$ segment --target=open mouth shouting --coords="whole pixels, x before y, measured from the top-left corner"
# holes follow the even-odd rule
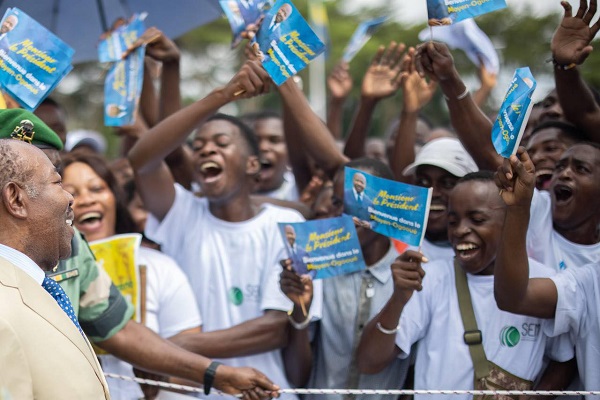
[[[558,205],[567,205],[573,199],[574,189],[569,186],[562,184],[556,184],[553,189],[553,191],[557,206]]]
[[[223,169],[220,165],[213,161],[206,161],[201,164],[199,168],[199,172],[200,178],[203,183],[211,183],[217,181],[222,174]]]
[[[554,170],[546,168],[542,168],[537,170],[536,171],[536,188],[539,190],[548,190],[550,186],[550,182],[552,177],[553,171]]]
[[[273,168],[274,166],[273,162],[272,162],[264,158],[260,160],[261,167],[261,171],[269,170]]]

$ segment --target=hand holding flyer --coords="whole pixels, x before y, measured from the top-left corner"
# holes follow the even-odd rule
[[[420,246],[426,230],[432,193],[432,189],[414,186],[370,175],[361,171],[346,167],[344,185],[344,212],[357,218],[360,222],[360,226],[367,227],[378,233],[396,239],[413,246]]]
[[[219,3],[225,14],[228,19],[233,35],[231,46],[232,49],[239,44],[243,38],[243,33],[252,25],[257,25],[266,11],[270,10],[274,0],[220,0]]]
[[[279,228],[287,250],[292,266],[298,275],[308,275],[314,279],[322,279],[357,271],[366,268],[352,218],[347,216],[309,221],[298,223],[279,223]]]
[[[9,8],[4,15],[0,27],[0,84],[5,91],[27,110],[32,111],[49,95],[56,86],[72,69],[71,60],[75,51],[57,37],[18,8]]]
[[[325,46],[312,30],[306,21],[292,3],[288,0],[278,0],[264,16],[262,23],[252,43],[253,50],[275,83],[279,86],[290,77],[295,75],[305,67],[311,60],[315,58],[325,50]]]
[[[130,19],[129,23],[120,26],[106,36],[98,45],[98,54],[100,62],[114,62],[119,61],[123,58],[127,51],[145,31],[144,21],[147,15],[145,12],[140,14],[134,14]]]
[[[497,153],[503,157],[507,158],[516,153],[533,105],[531,98],[536,88],[536,82],[528,67],[524,67],[516,70],[507,93],[501,107],[497,118],[492,129],[492,140]]]
[[[238,44],[244,36],[251,40],[251,49],[254,54],[261,62],[266,70],[277,85],[281,84],[304,68],[311,61],[325,50],[325,46],[313,31],[293,4],[288,0],[279,0],[273,5],[271,1],[241,0],[221,0],[220,4],[228,18],[234,35],[232,47]]]

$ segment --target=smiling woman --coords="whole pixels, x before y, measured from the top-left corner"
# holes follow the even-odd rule
[[[73,195],[74,225],[91,241],[109,238],[117,234],[132,233],[140,233],[127,208],[124,192],[117,182],[106,161],[100,156],[86,151],[74,151],[63,157],[63,187]],[[138,265],[146,265],[145,308],[145,316],[146,326],[165,338],[170,338],[186,333],[199,331],[201,322],[194,295],[184,274],[171,258],[157,251],[142,246],[139,251]],[[123,399],[136,399],[144,397],[136,383],[109,379],[109,389],[113,397]],[[125,375],[133,376],[132,366],[109,355],[100,356],[104,371]]]

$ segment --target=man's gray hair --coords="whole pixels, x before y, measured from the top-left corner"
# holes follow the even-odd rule
[[[29,197],[35,198],[39,194],[37,187],[31,183],[35,170],[27,160],[20,156],[17,150],[15,150],[15,145],[30,145],[11,139],[0,139],[0,188],[4,188],[8,183],[13,182],[17,184],[25,190]]]

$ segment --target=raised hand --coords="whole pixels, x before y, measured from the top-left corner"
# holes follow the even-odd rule
[[[404,57],[402,61],[401,73],[397,77],[400,81],[403,92],[403,107],[406,112],[419,112],[424,106],[430,102],[437,88],[437,83],[433,80],[428,81],[417,72],[415,64],[415,57],[416,51],[412,46]]]
[[[428,262],[427,258],[425,257],[419,252],[408,250],[398,257],[391,266],[395,294],[406,304],[414,292],[415,291],[421,291],[423,287],[422,283],[425,273],[421,266],[422,262]]]
[[[481,88],[490,91],[497,85],[497,75],[492,72],[487,70],[484,63],[480,61],[481,64],[478,70],[478,77],[481,84]]]
[[[428,42],[422,44],[417,47],[415,58],[415,66],[420,75],[423,76],[427,75],[430,78],[439,82],[450,79],[457,75],[452,55],[449,49],[445,44],[437,42]]]
[[[225,365],[221,365],[217,368],[213,386],[225,393],[235,395],[242,394],[242,399],[247,400],[257,400],[266,399],[279,396],[279,387],[271,382],[264,374],[253,368],[244,367],[240,368],[236,368]]]
[[[132,52],[138,47],[146,43],[146,55],[156,60],[164,63],[167,62],[178,61],[180,58],[180,53],[178,48],[173,41],[172,41],[161,31],[155,27],[150,27],[124,52],[123,57],[124,58]]]
[[[534,165],[524,147],[519,147],[517,154],[512,156],[508,159],[504,159],[503,165],[499,167],[495,175],[495,180],[496,184],[500,190],[501,197],[507,206],[530,207],[531,202],[536,182]]]
[[[271,79],[260,63],[260,62],[247,60],[242,66],[238,72],[227,84],[224,89],[224,93],[227,99],[230,101],[238,99],[249,98],[263,94],[268,93],[270,89]]]
[[[387,49],[383,45],[379,48],[364,76],[363,80],[361,93],[363,97],[375,99],[381,99],[393,95],[400,87],[399,82],[396,78],[400,72],[401,66],[401,61],[405,46],[403,43],[398,44],[391,42]]]
[[[564,16],[552,39],[551,46],[552,54],[555,62],[559,65],[568,66],[582,64],[592,51],[593,49],[590,43],[600,29],[600,22],[598,21],[590,26],[591,21],[594,17],[597,10],[597,0],[590,0],[589,9],[587,0],[580,0],[580,5],[576,15],[572,17],[572,6],[566,1],[562,1],[561,4],[565,11]]]
[[[331,73],[327,78],[327,85],[330,92],[333,98],[338,99],[345,99],[349,94],[352,89],[353,85],[352,77],[349,73],[349,67],[347,63],[342,61],[336,65]]]

